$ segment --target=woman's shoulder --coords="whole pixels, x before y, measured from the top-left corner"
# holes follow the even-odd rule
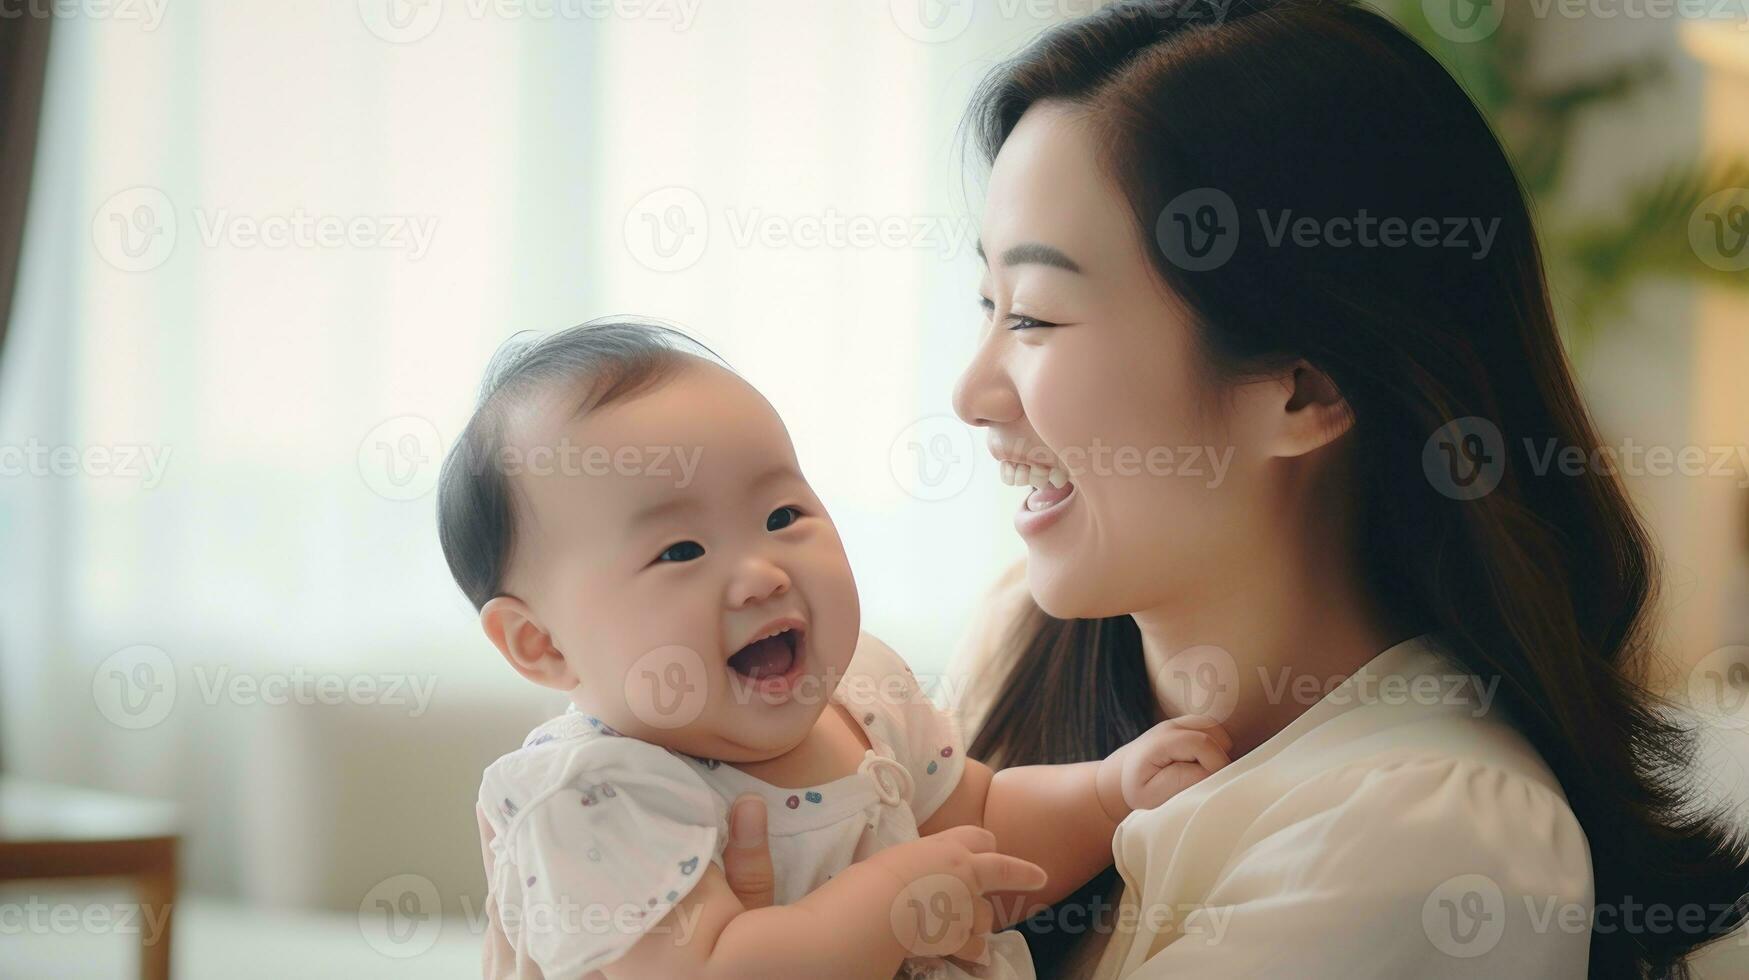
[[[1346,749],[1292,759],[1262,782],[1269,784],[1269,800],[1253,813],[1238,856],[1243,863],[1281,869],[1290,878],[1320,879],[1338,887],[1351,876],[1379,899],[1429,901],[1441,890],[1502,889],[1528,903],[1541,902],[1588,908],[1592,895],[1592,866],[1588,839],[1554,775],[1517,731],[1499,722],[1433,712],[1422,723],[1381,727],[1377,739],[1360,734]]]
[[[1591,867],[1588,840],[1555,775],[1494,694],[1442,656],[1435,644],[1411,641],[1335,690],[1277,738],[1186,795],[1184,813],[1197,822],[1238,828],[1232,846],[1247,860],[1271,866],[1306,865],[1364,874],[1373,887],[1401,885],[1405,894],[1426,891],[1459,873],[1508,878],[1532,892],[1575,902],[1590,901]]]
[[[1366,828],[1364,838],[1374,845],[1393,838],[1449,847],[1462,842],[1472,851],[1495,851],[1503,858],[1530,854],[1559,857],[1557,864],[1588,870],[1589,860],[1585,835],[1559,786],[1504,759],[1450,753],[1390,752],[1346,763],[1309,775],[1278,798],[1264,815],[1270,822],[1343,821]]]
[[[1118,834],[1119,861],[1143,908],[1192,909],[1172,930],[1179,940],[1166,945],[1123,944],[1102,963],[1102,976],[1129,975],[1145,960],[1150,970],[1135,975],[1276,975],[1290,962],[1281,951],[1291,949],[1294,974],[1309,977],[1353,976],[1358,949],[1392,975],[1583,977],[1594,893],[1588,841],[1562,795],[1511,765],[1465,754],[1390,752],[1321,767],[1297,766],[1282,780],[1266,769],[1172,815],[1183,796],[1152,812],[1132,814]]]

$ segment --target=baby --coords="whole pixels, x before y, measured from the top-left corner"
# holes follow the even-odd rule
[[[501,655],[527,680],[565,693],[572,705],[484,773],[479,800],[495,834],[491,888],[518,965],[552,977],[753,977],[1034,976],[1023,938],[997,929],[1064,897],[1110,863],[1114,828],[1132,809],[1152,807],[1226,763],[1224,736],[1205,719],[1164,722],[1100,762],[992,770],[966,757],[961,738],[893,650],[860,630],[859,599],[836,527],[803,476],[783,422],[753,388],[680,333],[646,322],[598,321],[502,350],[489,369],[476,412],[442,467],[439,530],[448,565]],[[727,884],[722,868],[730,801],[751,792],[767,803],[777,905],[747,910]]]

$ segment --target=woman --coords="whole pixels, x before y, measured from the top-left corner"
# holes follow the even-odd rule
[[[982,235],[988,331],[955,396],[960,416],[987,429],[996,455],[1051,467],[1089,446],[1202,447],[1232,457],[1223,481],[1093,468],[1019,514],[1032,600],[1003,641],[1011,652],[972,751],[1008,764],[1095,758],[1164,715],[1215,708],[1244,757],[1166,806],[1128,819],[1114,842],[1124,913],[1144,912],[1140,929],[1082,938],[1048,916],[1032,941],[1042,974],[1097,961],[1096,976],[1634,976],[1671,971],[1690,948],[1736,925],[1749,877],[1722,824],[1686,810],[1673,784],[1690,746],[1637,685],[1654,570],[1647,539],[1614,477],[1536,468],[1547,446],[1598,446],[1557,340],[1528,207],[1498,143],[1466,95],[1434,59],[1380,16],[1348,2],[1278,0],[1197,16],[1198,5],[1120,4],[1051,32],[989,79],[974,108],[977,135],[992,164]],[[1412,238],[1424,218],[1440,231]]]
[[[1028,925],[1041,977],[1680,976],[1683,955],[1740,923],[1749,874],[1714,815],[1687,810],[1676,785],[1690,745],[1638,685],[1655,570],[1646,536],[1613,476],[1538,467],[1550,447],[1599,445],[1559,346],[1527,204],[1499,145],[1463,91],[1429,54],[1375,13],[1337,0],[1240,0],[1230,4],[1120,3],[1051,31],[990,77],[973,107],[976,136],[992,165],[982,228],[984,334],[956,392],[956,410],[1035,485],[1015,521],[1029,548],[1024,573],[999,591],[973,662],[982,685],[973,753],[1001,765],[1097,759],[1164,716],[1214,714],[1235,740],[1234,763],[1159,809],[1131,815],[1114,840],[1115,869]],[[729,849],[752,902],[762,858],[758,846]]]

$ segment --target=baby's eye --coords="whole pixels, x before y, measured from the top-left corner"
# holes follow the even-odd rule
[[[683,541],[669,547],[658,556],[657,562],[687,562],[695,560],[703,556],[705,552],[701,544],[693,541]]]
[[[785,506],[774,511],[767,517],[767,531],[776,531],[788,527],[802,516],[801,512],[794,506]]]

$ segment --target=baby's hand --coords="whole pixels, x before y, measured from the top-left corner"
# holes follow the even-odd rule
[[[1232,747],[1231,737],[1214,719],[1205,715],[1193,715],[1161,722],[1118,750],[1109,761],[1117,761],[1120,767],[1120,782],[1123,799],[1131,810],[1152,809],[1227,765]]]
[[[891,925],[909,955],[948,956],[980,963],[984,961],[986,940],[994,928],[995,912],[989,893],[1032,891],[1046,884],[1046,873],[1033,863],[995,851],[995,835],[980,826],[962,825],[881,851],[867,859],[897,876],[905,884],[890,912]]]

